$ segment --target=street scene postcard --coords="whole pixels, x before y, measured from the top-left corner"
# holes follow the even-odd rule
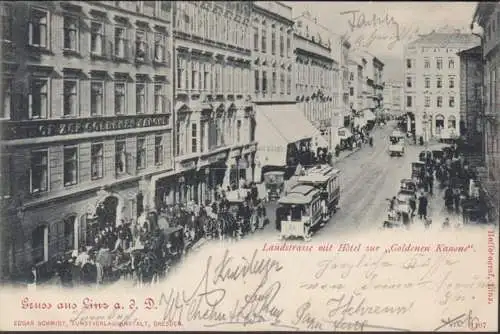
[[[498,332],[500,160],[500,2],[128,1],[0,1],[0,9],[0,263],[0,331],[292,331],[361,332],[368,331]]]

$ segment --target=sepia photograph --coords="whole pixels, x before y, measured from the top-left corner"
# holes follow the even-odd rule
[[[126,330],[163,331],[441,331],[449,332],[498,331],[498,233],[500,198],[500,2],[266,1],[0,1],[0,80],[0,331],[103,331]]]

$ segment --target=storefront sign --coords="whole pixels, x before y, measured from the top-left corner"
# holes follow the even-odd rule
[[[136,115],[132,116],[98,117],[91,118],[73,119],[56,119],[28,121],[8,121],[2,123],[1,135],[3,140],[8,140],[68,135],[86,133],[111,131],[138,128],[142,128],[168,125],[169,115]]]
[[[182,169],[194,169],[196,166],[196,161],[194,160],[185,160],[187,161],[183,161],[179,164]]]
[[[244,152],[247,153],[251,153],[256,151],[257,144],[255,142],[254,144],[248,145],[244,147]]]

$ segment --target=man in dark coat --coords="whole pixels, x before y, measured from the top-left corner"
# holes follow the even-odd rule
[[[419,201],[418,214],[420,219],[427,219],[427,208],[428,202],[427,198],[424,193],[421,193],[420,198],[419,196]]]

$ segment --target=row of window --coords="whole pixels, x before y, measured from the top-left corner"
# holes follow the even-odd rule
[[[51,117],[52,104],[57,94],[62,94],[62,115],[77,117],[83,114],[81,109],[90,103],[90,116],[102,116],[106,113],[105,108],[110,106],[106,103],[107,94],[112,94],[114,105],[114,111],[115,115],[158,113],[165,113],[170,111],[170,106],[166,94],[166,84],[162,82],[149,83],[145,81],[138,81],[133,84],[123,81],[114,81],[112,88],[103,78],[94,78],[90,80],[81,80],[76,77],[70,77],[62,79],[62,92],[52,88],[53,81],[58,79],[52,79],[48,77],[32,77],[29,82],[29,90],[27,98],[28,119],[43,119]],[[14,101],[13,96],[14,78],[5,78],[3,82],[3,92],[2,97],[3,106],[1,118],[10,118],[14,109]],[[128,105],[129,94],[135,94],[135,114],[133,107]],[[19,96],[18,99],[25,99],[25,96]]]
[[[255,140],[254,134],[255,126],[253,119],[245,118],[240,119],[234,117],[230,118],[219,117],[208,120],[203,120],[199,123],[195,122],[179,121],[176,126],[176,145],[175,152],[178,157],[186,154],[201,153],[206,153],[218,147],[251,142]]]
[[[414,107],[415,100],[414,96],[406,96],[406,103],[407,107]],[[437,96],[436,99],[436,107],[440,108],[443,107],[443,96]],[[431,96],[427,95],[425,96],[424,97],[424,106],[427,107],[431,107]],[[454,106],[455,108],[455,97],[453,96],[449,96],[448,101],[448,106],[453,108]]]
[[[328,106],[324,104],[310,104],[306,103],[305,105],[304,103],[304,113],[307,119],[311,122],[326,121],[331,120],[331,114],[332,110],[326,107],[328,107]]]
[[[262,71],[254,70],[254,75],[255,93],[269,93],[268,80],[268,72],[264,70]],[[283,71],[280,72],[280,84],[279,86],[280,90],[280,94],[285,94],[285,86],[286,88],[286,95],[291,95],[292,77],[290,68],[286,73]],[[276,94],[277,90],[277,72],[273,71],[271,74],[271,92]]]
[[[406,79],[406,86],[407,88],[411,88],[415,87],[415,79],[414,77],[408,76]],[[449,76],[448,79],[448,87],[451,88],[455,88],[455,77],[453,76]],[[439,76],[436,79],[436,88],[443,88],[443,78]],[[427,89],[431,88],[431,78],[429,77],[425,77],[424,80],[424,84]]]
[[[144,170],[147,166],[146,149],[147,145],[145,136],[136,138],[136,156],[132,157],[127,151],[127,147],[125,139],[115,141],[115,153],[114,160],[116,176],[118,176],[131,173],[131,169],[132,158],[136,159],[135,164],[137,171]],[[32,150],[29,173],[30,185],[30,192],[34,194],[39,193],[43,193],[49,191],[50,170],[51,166],[49,162],[52,158],[49,154],[49,149]],[[72,186],[89,180],[82,180],[79,176],[80,172],[79,153],[79,149],[77,145],[64,146],[63,153],[63,183],[65,187]],[[90,167],[90,180],[99,180],[106,176],[105,160],[104,159],[105,145],[101,142],[96,142],[91,144]],[[163,135],[156,135],[154,138],[154,160],[151,162],[156,166],[160,166],[164,164],[164,153],[166,148]],[[3,162],[2,165],[3,186],[2,187],[3,192],[10,191],[11,187],[10,183],[13,167],[8,163]],[[3,193],[4,196],[8,195]]]
[[[330,89],[334,89],[336,85],[336,79],[338,79],[338,73],[335,71],[327,69],[321,66],[317,66],[309,64],[303,64],[299,62],[296,65],[296,80],[301,83],[324,87]]]
[[[272,28],[271,33],[271,45],[270,47],[272,55],[278,55],[278,39],[279,41],[279,53],[280,57],[292,57],[291,50],[292,49],[291,42],[291,32],[287,32],[280,30],[279,32],[274,28]],[[268,31],[265,27],[260,30],[260,36],[259,33],[259,27],[253,27],[253,37],[254,51],[265,53],[269,52],[268,51]],[[286,37],[286,43],[284,42]]]
[[[176,2],[177,9],[175,12],[174,22],[177,30],[184,33],[196,35],[200,37],[216,41],[246,49],[250,49],[249,25],[226,16],[216,13],[210,9],[202,6],[196,5],[187,1]]]
[[[178,55],[176,67],[177,65],[176,85],[177,89],[196,90],[211,92],[243,93],[250,94],[250,69],[246,67],[237,66],[237,64],[225,64],[218,62],[216,63],[193,59],[188,60],[185,56]]]
[[[158,63],[167,63],[169,56],[169,47],[165,29],[159,27],[157,32],[149,32],[149,28],[137,27],[133,36],[132,30],[124,25],[108,25],[98,20],[89,22],[90,27],[88,37],[90,52],[92,56],[113,56],[120,59],[133,59],[137,62],[154,61]],[[40,8],[31,8],[30,19],[28,26],[28,44],[34,47],[46,49],[51,49],[50,41],[51,31],[51,25],[50,12]],[[85,37],[84,25],[78,17],[64,14],[62,45],[63,50],[77,53],[81,53],[81,39]],[[3,33],[2,39],[12,41],[13,37],[13,17],[11,7],[5,6],[3,13],[10,16],[2,16]]]
[[[406,68],[408,69],[412,69],[416,67],[416,60],[414,59],[406,59]],[[437,57],[436,60],[436,69],[440,70],[443,69],[443,58],[441,57]],[[431,67],[431,62],[430,58],[425,57],[427,58],[424,58],[424,68],[426,69],[430,69]],[[454,69],[455,67],[455,61],[453,58],[449,58],[448,61],[448,68],[450,69]]]
[[[137,1],[133,2],[125,1],[106,1],[109,3],[113,3],[117,7],[128,10],[143,14],[149,16],[154,17],[156,16],[168,20],[171,4],[167,1]]]

